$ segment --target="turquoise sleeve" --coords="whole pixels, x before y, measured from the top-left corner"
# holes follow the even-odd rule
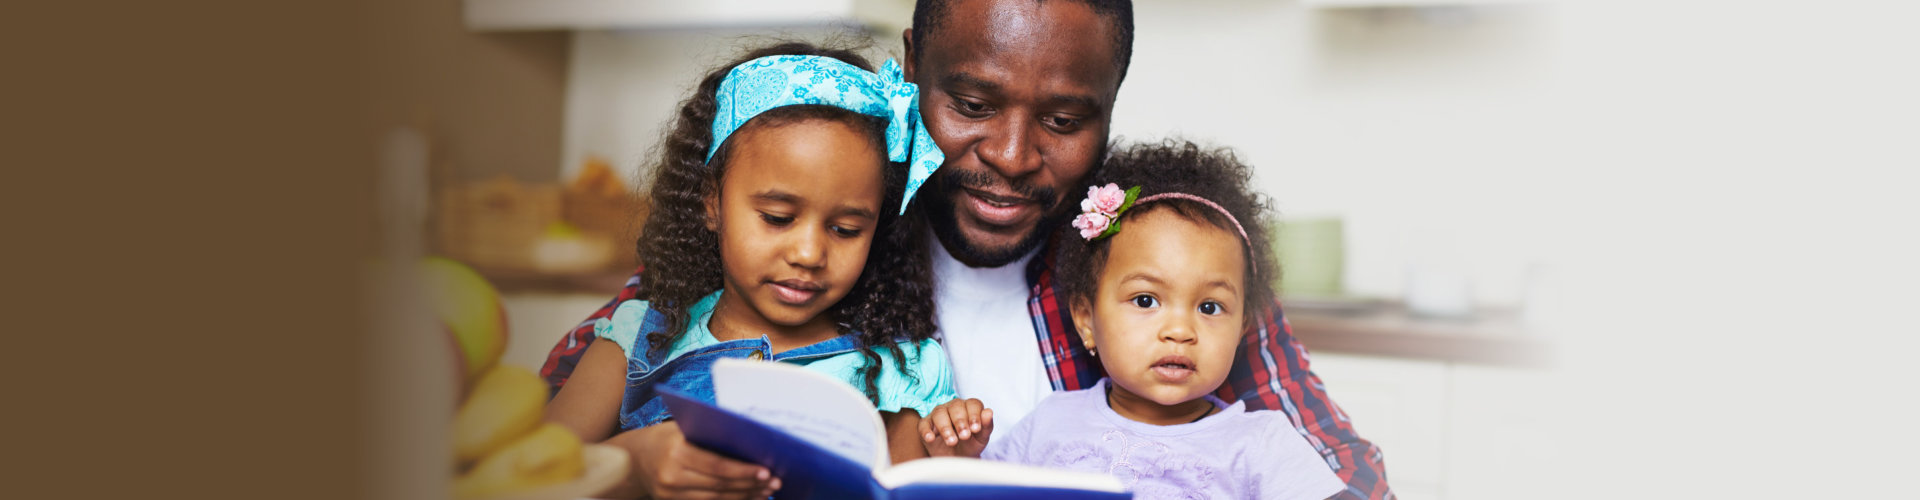
[[[639,333],[649,307],[649,302],[640,300],[628,300],[619,304],[610,318],[602,318],[595,321],[594,330],[596,337],[612,341],[619,345],[628,359],[632,358],[634,347],[639,340]]]
[[[934,408],[956,397],[950,362],[943,348],[934,340],[925,340],[917,344],[904,342],[898,344],[906,357],[908,370],[913,375],[912,379],[902,375],[896,364],[895,359],[884,350],[880,351],[882,362],[882,371],[876,383],[879,397],[878,410],[888,412],[899,412],[903,409],[914,409],[924,416],[931,413]]]

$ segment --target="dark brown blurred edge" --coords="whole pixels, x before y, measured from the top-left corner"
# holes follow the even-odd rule
[[[384,12],[407,2],[256,2],[230,1],[35,3],[12,13],[6,36],[10,130],[7,258],[16,320],[8,332],[7,385],[18,388],[7,407],[16,432],[8,454],[22,459],[0,494],[7,498],[72,497],[341,499],[368,496],[357,463],[366,457],[361,435],[365,319],[356,282],[372,252],[374,148],[383,128],[373,118],[390,76],[371,72],[378,48],[371,43],[406,26],[376,22]]]

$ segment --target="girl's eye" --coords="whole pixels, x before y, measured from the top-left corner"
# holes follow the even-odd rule
[[[841,226],[831,226],[830,229],[835,235],[845,238],[851,238],[858,237],[861,233],[860,229]]]
[[[1130,300],[1134,306],[1142,308],[1154,308],[1157,304],[1157,300],[1151,296],[1147,295],[1137,295]]]
[[[770,225],[778,227],[783,227],[793,222],[793,217],[781,216],[770,214],[762,213],[761,218]]]
[[[1222,305],[1217,302],[1209,301],[1201,304],[1197,309],[1202,313],[1208,315],[1216,315],[1225,313]]]

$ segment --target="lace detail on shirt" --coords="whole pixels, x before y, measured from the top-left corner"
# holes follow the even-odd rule
[[[1103,434],[1099,443],[1076,441],[1060,442],[1041,456],[1047,457],[1045,465],[1078,470],[1104,472],[1118,479],[1141,499],[1209,499],[1208,491],[1217,479],[1215,468],[1202,457],[1177,452],[1167,445],[1118,430],[1112,430]]]

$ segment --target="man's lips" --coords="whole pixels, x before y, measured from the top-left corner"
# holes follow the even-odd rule
[[[972,189],[965,189],[961,191],[967,195],[967,204],[973,214],[987,224],[1001,226],[1011,226],[1039,210],[1041,203],[1037,200],[1016,196],[1000,195]]]
[[[806,304],[819,295],[826,287],[817,282],[793,279],[767,283],[773,291],[776,300],[789,305],[797,306]]]
[[[1149,368],[1159,378],[1164,382],[1171,382],[1175,383],[1183,381],[1192,376],[1196,373],[1196,366],[1190,358],[1180,355],[1169,355],[1156,360]]]

